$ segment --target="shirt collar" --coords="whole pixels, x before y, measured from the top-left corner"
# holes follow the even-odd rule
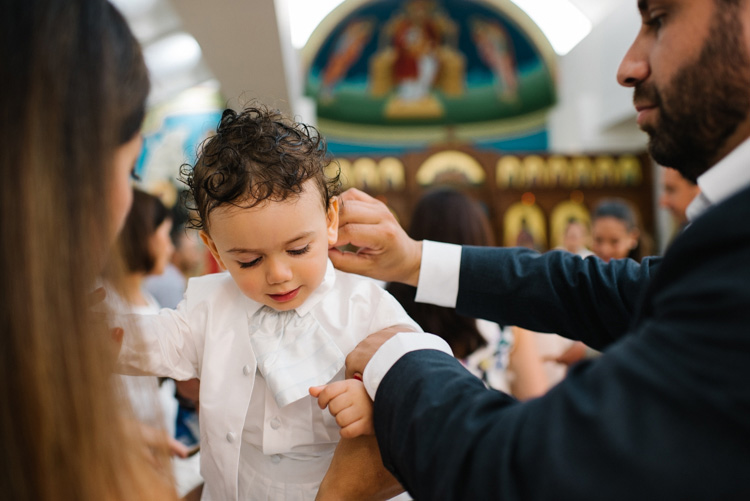
[[[716,164],[698,177],[697,183],[701,190],[701,196],[697,197],[688,207],[689,219],[693,220],[705,210],[707,206],[717,204],[727,199],[750,184],[750,139],[747,139]]]
[[[303,316],[310,312],[327,294],[334,286],[336,279],[336,274],[332,262],[328,258],[325,275],[322,282],[308,297],[303,304],[296,308],[298,315]],[[249,318],[251,317],[264,305],[244,296],[246,300],[246,310]]]

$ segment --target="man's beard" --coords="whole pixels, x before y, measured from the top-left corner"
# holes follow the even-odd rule
[[[651,84],[640,84],[635,87],[634,100],[652,103],[658,107],[658,120],[656,124],[642,127],[650,135],[649,152],[659,164],[675,168],[686,178],[693,181],[711,167],[724,144],[750,112],[750,58],[743,44],[743,33],[739,13],[734,9],[725,7],[715,13],[710,29],[709,35],[696,62],[686,66],[677,72],[670,85],[660,91]]]

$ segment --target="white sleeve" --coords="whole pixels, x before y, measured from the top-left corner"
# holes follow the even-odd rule
[[[447,342],[435,335],[426,333],[414,332],[403,332],[397,334],[383,344],[376,352],[364,370],[363,381],[369,395],[374,400],[379,385],[385,375],[396,362],[403,356],[412,351],[427,349],[434,349],[454,356]]]
[[[186,301],[183,299],[176,310],[162,309],[159,314],[149,315],[117,315],[116,320],[125,330],[122,346],[117,361],[117,371],[122,374],[137,375],[152,375],[183,380],[198,377],[198,352],[186,318]]]
[[[387,291],[378,287],[376,291],[379,298],[378,303],[374,311],[371,315],[370,321],[365,336],[389,327],[403,327],[404,331],[411,330],[418,332],[424,331],[408,314],[400,303]],[[357,340],[360,341],[365,338]]]
[[[462,246],[461,245],[442,243],[424,240],[422,248],[422,259],[417,290],[415,298],[416,302],[432,304],[445,307],[455,307],[458,293],[459,278]]]

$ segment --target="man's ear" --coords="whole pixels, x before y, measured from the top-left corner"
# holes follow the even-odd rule
[[[329,203],[329,206],[327,212],[327,227],[328,243],[329,247],[334,245],[338,239],[339,217],[339,197],[332,197]]]
[[[201,239],[209,250],[219,265],[224,271],[226,268],[219,254],[216,246],[214,242],[208,233],[203,230],[201,230],[199,234]]]

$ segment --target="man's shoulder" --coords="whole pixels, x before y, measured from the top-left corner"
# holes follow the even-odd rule
[[[721,253],[725,245],[750,245],[750,194],[750,186],[724,201],[712,207],[688,225],[674,241],[670,247],[670,251],[679,250],[683,248],[690,248],[694,250],[705,249],[713,254],[717,251]]]

